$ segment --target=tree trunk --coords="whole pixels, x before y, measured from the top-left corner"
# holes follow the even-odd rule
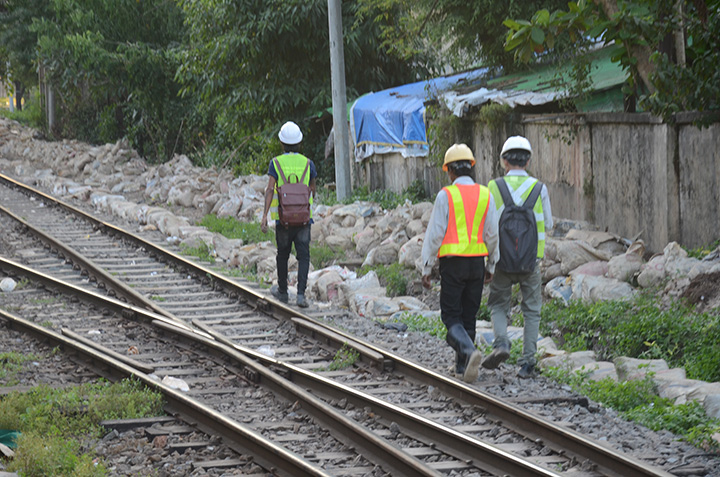
[[[625,44],[629,55],[637,60],[635,67],[643,84],[651,94],[657,91],[650,79],[651,74],[656,70],[650,61],[650,57],[653,52],[649,47],[641,45],[629,44]],[[608,18],[613,18],[619,11],[617,4],[617,0],[594,0],[596,4],[600,6]]]
[[[23,84],[23,83],[16,81],[15,84],[15,92],[16,110],[21,112],[22,108],[22,101],[24,94],[25,88]]]

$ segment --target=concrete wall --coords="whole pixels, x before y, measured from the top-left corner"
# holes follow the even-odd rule
[[[648,114],[598,113],[585,114],[524,115],[519,122],[493,130],[479,123],[472,124],[472,136],[466,140],[476,156],[475,179],[484,184],[503,173],[499,157],[502,144],[509,134],[523,134],[531,141],[534,153],[528,168],[530,172],[548,185],[554,217],[590,222],[629,239],[642,238],[650,252],[660,252],[670,240],[689,247],[706,245],[720,239],[720,122],[701,129],[692,125],[693,115],[679,116],[676,125],[669,125]],[[429,196],[433,197],[448,181],[445,173],[426,159],[406,159],[397,154],[375,157],[365,163],[366,177],[360,179],[372,189],[381,188],[400,192],[415,179],[423,179]]]

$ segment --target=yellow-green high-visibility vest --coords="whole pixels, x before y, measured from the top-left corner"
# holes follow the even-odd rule
[[[511,194],[513,197],[520,196],[522,200],[518,203],[522,204],[530,194],[535,184],[538,180],[524,175],[506,175],[503,178],[507,184]],[[541,194],[534,205],[533,210],[537,226],[538,239],[537,258],[543,258],[545,245],[545,227]],[[495,180],[492,180],[488,185],[489,190],[493,195],[498,212],[498,218],[504,210],[504,202]]]
[[[275,158],[279,164],[285,176],[291,182],[295,182],[289,177],[294,173],[299,181],[302,176],[309,159],[303,155],[298,153],[286,153]],[[277,192],[277,188],[285,184],[280,173],[277,171],[278,176],[270,207],[271,217],[274,221],[279,219],[278,208],[279,202]],[[310,175],[309,170],[303,181],[304,185],[309,185]],[[311,206],[313,203],[313,197],[310,193],[309,202]],[[312,207],[309,214],[312,219]]]
[[[449,209],[449,216],[447,230],[438,252],[438,257],[449,256],[488,256],[487,248],[483,240],[483,230],[489,204],[489,192],[488,188],[478,184],[471,185],[453,185],[443,188],[448,197]]]

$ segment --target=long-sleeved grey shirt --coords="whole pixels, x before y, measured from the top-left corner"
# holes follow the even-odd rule
[[[423,275],[429,275],[437,258],[437,254],[447,230],[449,218],[449,204],[446,192],[442,190],[437,194],[425,235],[421,254],[423,266]],[[494,273],[495,265],[499,259],[498,236],[498,221],[497,210],[492,193],[489,198],[489,204],[483,230],[483,239],[488,251],[486,270],[490,273]],[[471,185],[476,183],[468,176],[461,176],[454,181],[452,185]]]

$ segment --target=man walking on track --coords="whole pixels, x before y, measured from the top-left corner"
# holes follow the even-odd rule
[[[279,136],[284,153],[270,161],[268,170],[269,180],[265,193],[264,211],[261,221],[261,230],[266,233],[268,226],[267,215],[269,210],[275,222],[277,250],[276,262],[277,266],[277,284],[271,288],[271,294],[283,303],[288,303],[288,263],[293,243],[298,261],[297,306],[305,308],[309,306],[305,293],[310,261],[310,249],[312,214],[311,205],[316,192],[315,187],[316,170],[313,161],[299,153],[303,135],[298,125],[293,122],[286,122],[280,130]],[[277,193],[284,188],[288,191],[282,194]]]
[[[541,308],[542,304],[540,262],[544,255],[545,233],[554,226],[547,187],[525,171],[532,154],[530,142],[523,136],[514,136],[507,139],[501,151],[501,158],[506,172],[505,176],[491,181],[488,186],[498,208],[500,258],[489,291],[488,305],[490,309],[494,335],[493,352],[483,360],[482,367],[489,369],[495,369],[510,356],[510,342],[507,334],[508,318],[511,306],[512,286],[519,282],[522,295],[521,308],[524,320],[523,354],[518,363],[520,367],[517,375],[521,378],[528,378],[534,375]]]
[[[476,327],[476,317],[481,301],[484,283],[490,280],[498,257],[496,208],[493,197],[487,187],[475,183],[471,176],[475,161],[472,151],[464,144],[454,144],[445,153],[443,168],[447,173],[452,185],[443,188],[436,197],[422,248],[423,271],[422,282],[425,288],[431,288],[430,275],[437,255],[441,279],[440,303],[442,320],[447,329],[447,341],[456,353],[454,374],[468,383],[477,380],[482,355],[475,345]]]

